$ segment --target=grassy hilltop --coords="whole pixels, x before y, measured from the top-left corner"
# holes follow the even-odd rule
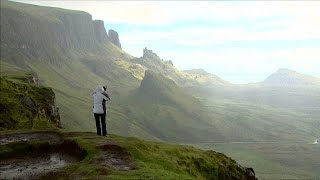
[[[128,138],[112,135],[106,139],[105,137],[100,137],[93,133],[57,131],[22,131],[0,132],[0,138],[5,138],[13,134],[24,133],[25,138],[30,134],[38,134],[44,136],[49,133],[60,139],[55,143],[45,140],[35,140],[5,144],[0,146],[0,156],[3,161],[11,158],[27,156],[31,156],[30,149],[35,154],[40,154],[44,151],[52,151],[62,145],[64,153],[78,154],[80,161],[72,164],[64,168],[57,172],[43,175],[37,178],[44,179],[73,179],[77,178],[90,179],[248,179],[249,177],[244,168],[239,165],[233,160],[222,154],[212,151],[203,151],[190,146],[181,146],[140,140],[136,138]]]

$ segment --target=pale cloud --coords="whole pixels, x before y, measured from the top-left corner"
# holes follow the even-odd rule
[[[180,45],[184,45],[196,47],[201,46],[206,46],[216,44],[220,44],[233,42],[246,41],[268,41],[272,40],[276,41],[283,40],[320,40],[320,31],[319,27],[304,26],[304,28],[295,26],[297,25],[293,25],[282,29],[277,29],[266,31],[252,31],[244,27],[206,27],[202,28],[200,27],[184,29],[172,29],[171,31],[141,32],[130,32],[122,34],[122,38],[127,44],[127,46],[136,45],[142,46],[144,42],[153,41],[153,42],[160,41],[168,41],[168,43]]]
[[[168,1],[47,1],[25,0],[17,0],[17,1],[34,4],[86,11],[92,14],[94,18],[101,19],[106,19],[111,21],[137,24],[141,23],[146,24],[155,24],[172,23],[180,20],[193,19],[208,19],[215,20],[219,19],[226,20],[231,20],[244,17],[246,18],[255,19],[263,17],[273,17],[290,16],[297,19],[301,18],[303,23],[308,17],[315,20],[318,18],[311,18],[319,16],[320,2],[316,1],[279,1],[239,2],[221,2],[217,1],[213,2],[207,1],[176,1],[172,2]]]
[[[168,52],[164,58],[171,57],[175,58],[174,62],[177,67],[182,69],[199,68],[205,69],[210,72],[216,74],[224,79],[229,80],[234,83],[258,82],[263,80],[273,72],[280,68],[288,68],[303,73],[312,74],[317,77],[320,77],[319,71],[320,69],[320,48],[299,48],[292,50],[271,50],[269,51],[261,49],[253,51],[250,49],[234,48],[232,49],[225,49],[220,51],[208,52],[210,51],[195,50],[189,53],[177,52]],[[244,79],[246,76],[251,78]]]
[[[239,20],[239,22],[246,20],[250,22],[254,27],[250,29],[245,25],[239,25],[235,27],[220,28],[222,27],[200,28],[191,27],[183,30],[175,29],[175,34],[163,32],[169,36],[175,38],[181,44],[190,44],[205,45],[211,42],[237,41],[248,40],[264,40],[277,39],[281,40],[302,39],[320,39],[320,2],[316,1],[287,1],[235,2],[188,1],[184,2],[180,1],[176,2],[164,1],[21,1],[28,3],[86,11],[92,14],[94,19],[101,19],[107,23],[145,24],[151,25],[158,24],[172,24],[179,21],[195,20],[212,21],[210,20],[231,21]],[[268,30],[268,28],[280,26],[282,28]],[[254,28],[267,29],[264,31],[254,29]],[[267,20],[261,20],[261,18],[267,18]],[[154,36],[161,38],[164,36]]]

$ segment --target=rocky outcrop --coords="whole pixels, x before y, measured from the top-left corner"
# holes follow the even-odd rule
[[[174,66],[172,61],[170,60],[166,61],[165,60],[165,64],[170,64],[168,65]]]
[[[104,26],[104,22],[101,20],[95,20],[94,22],[94,26],[95,34],[97,41],[101,43],[106,41],[108,39],[108,35],[106,31]]]
[[[31,76],[27,77],[27,79],[26,79],[29,84],[38,85],[39,85],[39,81],[38,77],[36,73],[32,73]]]
[[[155,53],[151,50],[148,50],[146,46],[143,50],[143,58],[148,58],[159,59],[160,61],[160,57]]]
[[[51,88],[50,88],[46,94],[46,99],[44,107],[45,113],[47,117],[50,121],[55,123],[58,126],[56,127],[61,127],[61,121],[59,111],[58,105],[57,107],[56,103],[55,94]]]
[[[120,48],[121,48],[121,45],[118,33],[115,31],[111,29],[108,31],[109,40],[115,45]]]
[[[255,173],[253,169],[254,168],[243,168],[245,172],[245,174],[246,180],[257,180],[257,176],[256,178]]]
[[[26,84],[24,79],[13,81],[5,77],[1,77],[1,86],[0,91],[1,95],[0,100],[0,114],[1,118],[0,125],[0,129],[36,129],[57,127],[61,127],[61,122],[60,118],[59,109],[56,104],[55,99],[55,94],[51,88],[35,86],[35,84]]]

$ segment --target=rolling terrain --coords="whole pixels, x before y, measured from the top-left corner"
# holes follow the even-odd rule
[[[72,130],[94,131],[94,122],[91,110],[92,105],[91,94],[97,84],[108,84],[109,93],[112,99],[109,104],[108,123],[111,132],[127,136],[134,136],[148,139],[185,142],[199,140],[202,136],[217,140],[221,137],[217,131],[211,131],[215,128],[207,112],[196,99],[175,84],[160,75],[157,82],[143,81],[145,72],[149,67],[134,63],[136,59],[123,51],[114,41],[101,25],[102,21],[94,21],[88,13],[55,8],[42,7],[13,2],[3,1],[1,5],[1,26],[3,34],[1,40],[1,57],[2,61],[22,69],[34,72],[38,75],[40,83],[53,89],[57,98],[57,104],[60,110],[62,127]],[[142,86],[146,84],[148,88],[156,88],[161,87],[166,83],[174,88],[170,87],[158,90],[165,96],[160,97],[158,102],[153,102],[153,109],[164,109],[155,116],[152,109],[141,113],[141,108],[148,106],[148,102],[140,101],[144,98],[143,93],[137,94],[141,99],[134,96],[136,92],[149,91]],[[178,133],[172,128],[168,132],[167,127],[178,127],[184,119],[192,124],[181,126]],[[175,98],[160,107],[161,102],[174,97]],[[183,114],[176,106],[180,106],[188,114]],[[195,101],[195,106],[187,105]],[[177,126],[170,126],[176,121]],[[177,78],[181,72],[177,70]],[[156,123],[161,121],[161,126]],[[196,123],[198,119],[202,123]],[[195,124],[201,128],[194,127]],[[173,66],[167,63],[174,70]],[[191,101],[186,101],[187,97]]]
[[[104,22],[99,20],[93,20],[91,15],[85,12],[38,6],[6,1],[1,1],[1,76],[11,72],[15,74],[32,72],[38,76],[38,84],[52,88],[56,96],[61,118],[61,126],[67,130],[88,131],[95,131],[92,109],[92,92],[98,84],[107,85],[111,100],[108,105],[108,129],[110,133],[126,136],[133,136],[145,139],[178,143],[204,143],[257,142],[309,143],[320,137],[320,89],[319,78],[306,75],[287,69],[281,69],[272,74],[262,82],[243,85],[234,85],[214,75],[199,69],[188,70],[182,71],[176,68],[172,62],[161,59],[159,55],[150,50],[145,48],[141,57],[133,57],[121,49],[120,36],[115,30],[106,31]],[[303,171],[297,171],[295,177],[299,178],[309,172],[319,176],[311,170],[316,160],[309,157],[310,163]],[[258,159],[272,153],[272,147],[267,151],[263,151],[258,147],[253,147]],[[290,152],[302,159],[299,148],[311,153],[315,150],[301,146]],[[259,169],[258,176],[267,177],[269,172],[260,171],[264,163],[255,163],[255,168]],[[299,159],[297,167],[280,172],[289,174],[305,164]],[[242,156],[247,156],[252,149],[239,147],[239,152],[243,152]],[[290,167],[292,163],[290,159],[286,159],[278,167]],[[284,159],[279,157],[275,159],[268,157],[268,162],[271,164]],[[229,154],[229,147],[221,147],[211,146]],[[240,162],[250,163],[242,158]],[[240,157],[230,153],[234,157]]]
[[[35,73],[23,70],[1,61],[1,68],[0,107],[0,123],[1,127],[0,136],[0,179],[75,179],[82,178],[97,179],[130,179],[134,178],[141,179],[246,179],[256,179],[250,168],[242,167],[233,160],[222,154],[214,151],[205,151],[189,146],[185,146],[146,141],[131,137],[123,137],[111,134],[106,137],[102,137],[90,132],[71,132],[60,127],[60,116],[55,103],[55,96],[52,89],[39,84]],[[158,77],[148,72],[146,76],[154,76],[151,80]],[[174,83],[169,86],[175,87]]]

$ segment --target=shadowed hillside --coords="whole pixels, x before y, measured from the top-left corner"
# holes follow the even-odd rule
[[[199,100],[195,98],[176,85],[176,83],[160,74],[147,70],[140,86],[135,93],[134,92],[129,101],[127,110],[134,118],[136,115],[137,122],[149,130],[150,134],[153,134],[160,139],[167,141],[182,142],[222,141],[225,138],[220,135],[221,133],[215,126],[212,120],[213,118],[208,113],[206,107],[201,104]]]
[[[32,71],[38,74],[42,83],[47,86],[52,87],[56,94],[57,98],[57,103],[60,108],[62,126],[69,129],[80,130],[94,130],[91,108],[91,93],[97,84],[107,84],[111,92],[114,96],[109,116],[112,124],[112,117],[117,118],[117,121],[124,121],[124,119],[119,119],[117,109],[117,101],[119,94],[123,95],[135,88],[139,86],[139,80],[135,77],[126,69],[118,65],[132,57],[116,46],[109,40],[102,21],[93,21],[91,15],[84,12],[67,10],[56,8],[43,7],[12,2],[1,1],[1,57],[3,61],[17,66],[25,70]]]

